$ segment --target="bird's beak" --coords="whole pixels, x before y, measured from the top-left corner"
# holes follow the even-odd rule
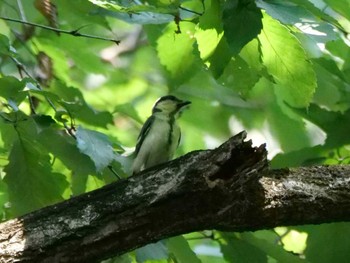
[[[183,108],[191,104],[191,102],[189,101],[183,101],[179,103],[178,106],[179,110],[181,108]]]

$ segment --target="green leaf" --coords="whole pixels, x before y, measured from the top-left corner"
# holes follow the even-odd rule
[[[82,176],[90,174],[94,174],[96,169],[94,164],[92,160],[86,155],[80,151],[75,140],[64,131],[52,128],[47,128],[40,133],[40,137],[39,139],[40,143],[44,145],[46,149],[62,162],[75,176]]]
[[[226,1],[224,6],[223,17],[223,25],[225,33],[224,35],[229,45],[231,51],[233,55],[238,54],[242,48],[259,34],[262,28],[262,21],[261,23],[262,15],[261,10],[256,6],[255,1],[249,0],[233,0],[231,1]]]
[[[315,125],[310,123],[306,124],[302,117],[297,114],[283,102],[281,104],[276,97],[275,91],[278,87],[266,78],[262,77],[253,88],[248,95],[250,107],[243,108],[235,110],[235,119],[232,123],[232,127],[239,126],[238,130],[235,129],[234,132],[238,132],[243,129],[247,130],[248,134],[252,133],[260,136],[254,136],[255,143],[268,143],[269,158],[282,151],[287,152],[294,151],[299,149],[324,143],[326,135],[322,130]],[[241,123],[241,125],[236,124]]]
[[[147,261],[150,260],[161,260],[168,259],[169,255],[168,254],[168,250],[165,244],[164,245],[165,241],[158,241],[158,242],[146,245],[146,246],[136,249],[136,260],[138,263],[142,263]]]
[[[350,20],[350,2],[347,0],[340,1],[338,0],[324,0],[324,2],[330,6],[330,7],[343,16],[349,20]]]
[[[278,86],[276,93],[279,99],[285,101],[289,104],[296,107],[306,107],[310,103],[316,88],[316,77],[311,64],[297,39],[288,31],[288,29],[272,18],[265,14],[263,20],[264,27],[262,33],[258,36],[261,43],[262,56],[263,62],[269,72],[274,78]]]
[[[113,148],[106,135],[96,131],[85,129],[79,126],[76,131],[77,145],[80,151],[85,154],[89,156],[94,163],[96,168],[97,172],[101,172],[105,168],[115,159],[115,155],[113,151]]]
[[[199,49],[202,60],[205,60],[213,54],[223,35],[222,22],[220,18],[221,12],[220,5],[219,1],[212,0],[205,1],[206,10],[202,16],[200,16],[198,25],[196,28],[195,37],[197,41],[198,45],[198,49]]]
[[[63,174],[52,173],[49,154],[37,141],[37,128],[35,122],[29,117],[19,116],[20,121],[17,122],[14,127],[17,133],[18,138],[14,143],[9,156],[9,162],[4,169],[5,175],[4,181],[7,185],[9,193],[9,197],[11,204],[11,211],[17,216],[63,200],[62,195],[63,191],[68,185]]]
[[[9,45],[10,46],[9,40],[5,35],[1,34],[0,35],[0,53],[5,54],[7,54],[9,49]]]
[[[177,29],[175,23],[169,24],[164,30],[159,37],[157,41],[157,48],[158,56],[162,65],[164,66],[169,73],[171,81],[176,85],[179,85],[190,78],[193,74],[193,72],[197,70],[200,64],[198,62],[200,61],[199,54],[198,50],[195,44],[195,40],[194,36],[195,30],[195,24],[187,22],[182,22],[180,25],[182,33],[174,34]]]
[[[323,12],[325,11],[321,9],[325,7],[316,7],[312,1],[296,0],[289,0],[293,3],[298,6],[302,6],[303,7],[313,14],[314,16],[318,18],[322,21],[326,21],[334,26],[339,27],[341,27],[338,21],[336,20],[339,18],[335,18],[328,14],[330,13],[326,12]]]
[[[208,60],[209,64],[209,68],[211,71],[214,77],[217,79],[222,75],[227,65],[231,60],[232,55],[228,44],[226,40],[226,38],[222,37],[216,48],[214,52],[209,58]]]
[[[91,30],[91,27],[97,25],[105,29],[110,30],[109,24],[106,20],[106,17],[102,16],[96,15],[98,11],[98,6],[94,5],[89,1],[83,0],[76,0],[74,1],[60,1],[59,6],[59,19],[61,24],[65,25],[70,30],[75,30],[80,29],[79,32],[84,31],[85,27]],[[72,10],[74,10],[74,15],[72,15]]]
[[[16,50],[10,44],[9,38],[2,34],[0,34],[0,54],[13,56],[14,54],[15,56]],[[0,27],[1,29],[1,25],[0,23]],[[2,29],[3,31],[3,28]]]
[[[9,219],[8,211],[7,210],[9,209],[6,208],[9,201],[8,191],[7,186],[3,181],[0,175],[0,222],[4,221],[8,219]]]
[[[135,4],[135,2],[125,1],[104,1],[88,0],[99,7],[101,7],[98,14],[111,16],[120,19],[129,23],[148,24],[159,24],[166,23],[170,22],[174,20],[174,16],[178,11],[178,6],[169,2],[163,4],[161,1],[150,1],[146,4]]]
[[[299,227],[297,228],[308,233],[307,243],[307,247],[305,253],[307,261],[308,259],[310,262],[325,263],[334,262],[341,263],[345,263],[349,261],[350,255],[349,245],[350,243],[350,223],[334,223],[332,224],[328,224],[309,226]]]
[[[348,45],[341,39],[337,39],[337,40],[329,42],[326,45],[327,50],[331,52],[332,54],[333,55],[338,57],[345,62],[341,66],[341,70],[346,79],[349,84],[350,82],[350,50]],[[333,56],[331,59],[334,58]]]
[[[223,239],[221,243],[220,241],[221,249],[225,259],[229,262],[241,262],[258,263],[267,262],[267,255],[257,247],[244,240],[237,238],[235,234],[227,233],[222,233],[222,237]]]
[[[304,21],[315,21],[320,19],[315,17],[312,13],[302,6],[293,4],[288,1],[262,1],[257,1],[257,6],[265,10],[267,14],[268,14],[275,19],[279,20],[282,24],[294,25],[297,23],[301,23]]]
[[[37,48],[38,48],[47,54],[53,61],[53,67],[55,75],[56,76],[61,80],[70,85],[72,81],[70,77],[70,69],[65,52],[58,46],[48,37],[35,37],[32,41],[36,49]]]
[[[196,263],[201,262],[194,252],[191,249],[188,243],[184,237],[182,236],[176,236],[178,237],[174,237],[167,240],[167,246],[169,251],[175,258],[177,263],[188,263],[186,262]]]
[[[225,70],[221,76],[218,81],[224,84],[224,86],[229,87],[239,93],[242,97],[246,97],[249,92],[259,79],[261,75],[256,70],[246,63],[240,56],[236,56],[236,57],[232,59],[228,65],[226,66]]]
[[[14,77],[10,76],[6,76],[4,77],[0,77],[0,97],[13,101],[18,105],[26,98],[27,94],[24,92],[22,92],[25,86],[25,82],[23,82]]]
[[[265,253],[269,256],[277,260],[277,262],[292,263],[298,263],[307,262],[306,260],[300,259],[298,255],[294,255],[290,253],[283,249],[281,245],[276,244],[276,239],[279,237],[271,231],[259,231],[256,233],[250,233],[246,232],[241,234],[242,240],[259,249]],[[276,237],[273,239],[270,237]]]
[[[349,109],[349,100],[350,98],[346,88],[348,84],[344,81],[344,77],[335,64],[332,60],[328,60],[321,58],[313,60],[315,69],[317,76],[318,87],[314,96],[313,101],[319,105],[325,107],[330,110],[334,111],[341,110],[341,111]]]
[[[107,111],[103,111],[99,112],[95,110],[89,105],[86,102],[82,94],[79,89],[72,87],[67,87],[62,83],[58,82],[54,82],[51,91],[59,96],[60,100],[59,103],[65,108],[72,118],[76,118],[88,124],[97,126],[105,128],[109,124],[113,124],[113,118],[111,114]]]
[[[60,36],[52,36],[51,38],[43,37],[38,39],[42,45],[49,49],[53,45],[60,48],[60,50],[64,50],[65,56],[73,60],[76,65],[76,69],[81,70],[82,74],[90,73],[103,74],[107,73],[108,68],[101,58],[100,55],[100,51],[96,45],[91,45],[91,40],[82,38],[73,37],[66,35]],[[80,49],[78,53],[76,48],[78,45]],[[72,67],[70,70],[73,71]]]
[[[327,135],[327,139],[326,141],[327,147],[337,148],[343,145],[350,144],[350,138],[348,135],[349,131],[350,115],[350,109],[342,113],[329,111],[320,107],[319,105],[311,104],[307,111],[301,110],[296,111],[306,119],[310,120],[313,123],[320,127]]]

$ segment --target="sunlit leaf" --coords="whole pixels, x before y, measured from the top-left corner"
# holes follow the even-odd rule
[[[206,6],[206,10],[202,16],[200,16],[198,26],[196,30],[195,36],[198,44],[198,48],[202,59],[205,60],[212,55],[220,41],[223,35],[222,22],[220,18],[221,12],[220,5],[218,1],[209,0],[205,2]]]
[[[276,90],[276,94],[280,99],[284,100],[289,104],[296,107],[305,107],[309,105],[316,88],[316,77],[312,66],[298,40],[289,32],[287,28],[282,25],[278,22],[267,15],[264,15],[263,23],[264,25],[262,32],[259,36],[259,39],[261,43],[262,57],[264,65],[267,67],[268,72],[272,75],[279,86]]]
[[[167,26],[159,37],[157,41],[157,50],[160,61],[162,65],[166,68],[170,75],[172,81],[178,85],[182,83],[190,78],[193,72],[199,65],[199,53],[195,45],[195,37],[194,39],[195,28],[194,24],[188,22],[184,22],[180,24],[181,28],[181,33],[175,35],[175,31],[177,30],[176,26],[173,22]]]

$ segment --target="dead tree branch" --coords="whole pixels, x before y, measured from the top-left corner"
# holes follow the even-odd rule
[[[172,236],[199,230],[210,229],[237,231],[250,231],[284,225],[311,224],[350,220],[350,166],[325,166],[279,170],[269,170],[264,145],[257,148],[251,147],[251,142],[244,142],[245,132],[235,136],[214,150],[192,152],[173,161],[91,192],[6,222],[0,225],[0,262],[94,262],[121,254],[146,244]]]

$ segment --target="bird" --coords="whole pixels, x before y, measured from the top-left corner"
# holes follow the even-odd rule
[[[172,95],[168,95],[159,98],[155,103],[152,109],[152,114],[145,122],[138,137],[136,147],[134,152],[135,156],[132,166],[132,174],[135,174],[143,170],[168,161],[172,159],[176,149],[178,147],[181,137],[181,132],[179,127],[176,122],[176,121],[180,116],[183,110],[189,106],[192,102],[179,99]]]

